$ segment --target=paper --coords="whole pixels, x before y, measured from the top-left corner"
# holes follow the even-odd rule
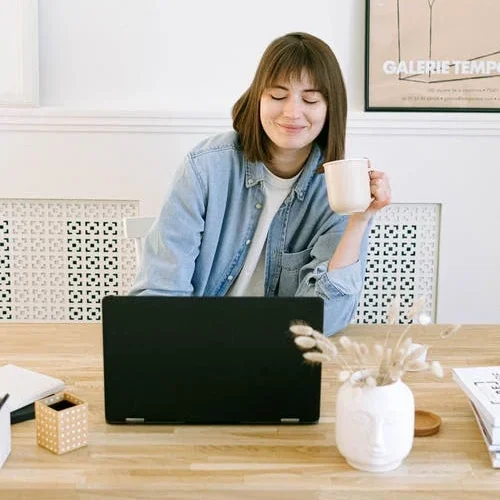
[[[452,375],[455,381],[476,405],[487,423],[491,426],[500,426],[500,366],[491,366],[487,367],[475,367],[453,368]]]
[[[473,400],[469,399],[470,404],[474,406],[474,410],[481,422],[484,428],[486,434],[491,445],[498,447],[495,451],[500,451],[500,427],[496,426],[493,426],[488,423],[487,419],[483,413],[482,414],[481,408],[476,405]]]
[[[8,364],[0,367],[0,395],[9,392],[10,396],[6,404],[8,410],[11,412],[23,407],[39,399],[60,391],[64,389],[65,385],[62,380],[12,364]]]
[[[480,430],[482,436],[487,448],[491,452],[500,452],[500,445],[494,444],[492,442],[486,427],[482,419],[481,418],[480,414],[474,404],[470,399],[469,402],[472,409]],[[498,456],[498,460],[500,460],[500,456]],[[496,453],[498,455],[500,454]]]

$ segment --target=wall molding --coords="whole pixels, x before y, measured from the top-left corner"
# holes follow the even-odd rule
[[[21,109],[12,108],[0,109],[0,132],[70,132],[121,133],[204,134],[225,131],[232,128],[231,120],[228,115],[214,113],[194,114],[162,111],[114,110],[72,110],[56,108]],[[413,136],[417,135],[430,136],[440,135],[465,136],[500,136],[500,114],[486,113],[396,113],[374,112],[351,112],[348,118],[348,135],[406,135]]]
[[[39,103],[39,90],[38,27],[38,0],[10,0],[15,12],[14,16],[9,16],[8,21],[16,36],[16,43],[8,48],[12,57],[20,62],[13,78],[17,83],[15,87],[0,95],[0,106],[36,107]]]

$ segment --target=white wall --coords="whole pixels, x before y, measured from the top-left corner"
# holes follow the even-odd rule
[[[361,154],[371,157],[376,167],[390,173],[395,202],[434,202],[443,204],[437,311],[438,322],[491,323],[500,321],[500,283],[496,263],[500,250],[500,240],[497,235],[496,199],[500,176],[497,161],[500,121],[495,114],[363,113],[364,0],[252,1],[245,5],[229,0],[196,1],[124,0],[39,0],[40,109],[0,109],[0,197],[139,199],[144,215],[156,214],[172,175],[186,150],[208,134],[228,129],[231,104],[247,88],[263,49],[274,38],[292,30],[310,31],[331,44],[342,65],[349,92],[348,154]]]
[[[272,39],[289,31],[310,31],[323,38],[333,46],[346,73],[346,80],[354,85],[361,76],[362,62],[359,53],[362,47],[362,30],[357,29],[358,21],[362,18],[364,1],[316,0],[305,3],[295,0],[253,0],[245,5],[231,0],[87,0],[83,2],[76,0],[39,0],[40,34],[40,97],[42,105],[89,109],[147,109],[194,113],[211,112],[228,114],[232,103],[248,87],[261,54]],[[361,93],[356,90],[357,107],[361,107]]]

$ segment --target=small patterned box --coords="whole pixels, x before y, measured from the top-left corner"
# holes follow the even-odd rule
[[[87,445],[88,427],[88,404],[79,398],[67,392],[61,392],[35,402],[35,411],[37,442],[40,446],[44,447],[59,455]]]

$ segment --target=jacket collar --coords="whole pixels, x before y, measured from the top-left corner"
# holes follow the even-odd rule
[[[298,199],[302,201],[307,190],[315,175],[319,175],[316,171],[322,160],[322,154],[318,145],[314,143],[309,156],[302,170],[302,172],[294,186],[294,191],[296,194]],[[248,162],[245,158],[244,162],[245,168],[245,187],[250,188],[255,186],[264,180],[264,164],[261,162]]]

